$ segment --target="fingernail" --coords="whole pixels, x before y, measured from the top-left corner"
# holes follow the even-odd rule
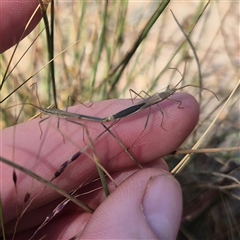
[[[143,197],[143,211],[149,226],[156,235],[161,239],[175,239],[177,235],[179,228],[181,219],[182,211],[182,198],[181,189],[179,184],[172,175],[167,173],[162,175],[151,178],[148,183],[145,193]]]

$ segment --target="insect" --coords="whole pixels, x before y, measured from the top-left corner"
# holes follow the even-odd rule
[[[29,103],[28,104],[33,106],[39,109],[43,114],[57,116],[57,117],[66,119],[71,122],[73,122],[72,119],[78,119],[90,121],[99,122],[104,126],[105,130],[91,142],[94,142],[101,137],[104,133],[108,131],[115,139],[124,150],[137,165],[141,168],[141,166],[128,151],[129,148],[126,148],[122,142],[114,135],[110,129],[116,122],[118,120],[130,116],[139,112],[152,106],[168,98],[172,95],[178,90],[182,89],[189,86],[198,87],[194,85],[186,85],[182,87],[178,87],[179,83],[183,80],[181,79],[173,89],[168,86],[167,90],[162,92],[157,93],[142,100],[141,101],[110,116],[102,118],[96,117],[75,113],[70,112],[57,109],[56,108],[50,109],[41,108]],[[51,181],[60,176],[65,169],[72,163],[80,157],[91,145],[88,144],[82,149],[74,154],[66,161],[61,165],[59,169],[55,172],[50,180]],[[105,122],[109,122],[114,120],[115,122],[108,127],[104,125]],[[174,101],[179,102],[178,108],[182,108],[181,107],[182,102],[174,99],[168,99]],[[211,91],[205,88],[201,88],[201,89],[209,91],[217,98],[217,96]],[[137,138],[138,139],[147,126],[147,119],[145,126],[143,130]],[[81,125],[81,123],[76,123]],[[160,109],[162,113],[163,114],[162,110]],[[162,121],[163,123],[163,118]],[[162,127],[162,122],[161,125]],[[136,139],[133,144],[134,144]]]
[[[118,143],[132,160],[136,163],[139,168],[143,168],[142,167],[138,161],[131,155],[120,139],[118,139],[110,129],[110,128],[116,124],[116,122],[112,123],[109,127],[104,125],[104,119],[106,118],[102,118],[91,116],[75,113],[70,112],[54,108],[53,109],[41,108],[33,104],[29,103],[25,103],[25,104],[30,105],[39,109],[42,114],[48,115],[48,119],[51,116],[56,116],[56,117],[65,119],[69,122],[83,126],[85,130],[86,130],[88,134],[88,138],[90,139],[90,137],[87,129],[85,125],[79,122],[74,121],[73,119],[80,120],[85,120],[90,121],[97,122],[101,123],[105,130],[96,137],[92,142],[94,142],[102,136],[105,132],[109,132],[111,135]],[[68,165],[75,161],[79,156],[89,148],[91,144],[87,144],[81,151],[77,152],[71,156],[68,160],[63,163],[59,169],[54,175],[51,180],[51,181],[57,177],[66,169]],[[43,132],[40,125],[42,121],[46,120],[47,118],[43,119],[39,122],[39,124],[41,134],[40,139],[43,133]]]
[[[107,122],[127,117],[137,113],[154,105],[166,99],[173,101],[179,102],[178,108],[182,108],[181,107],[182,102],[178,100],[174,99],[167,99],[172,95],[178,90],[182,89],[186,87],[197,87],[203,90],[206,90],[210,92],[218,99],[218,98],[215,94],[215,93],[208,89],[194,85],[189,84],[181,87],[177,87],[183,79],[181,79],[174,88],[167,87],[166,91],[160,92],[158,92],[153,95],[146,98],[145,98],[136,104],[123,110],[122,110],[115,114],[105,118],[103,118],[102,122]],[[161,110],[162,114],[164,113]],[[140,94],[135,93],[138,95]]]
[[[35,105],[31,103],[21,103],[16,105],[30,105],[38,109],[42,114],[47,115],[49,116],[39,121],[39,125],[40,131],[41,132],[40,139],[41,139],[43,132],[41,127],[41,123],[47,119],[51,116],[55,116],[59,118],[69,120],[67,121],[74,122],[70,120],[72,119],[85,120],[97,122],[102,122],[103,119],[101,118],[91,116],[75,113],[70,112],[58,109],[59,108],[42,108]],[[75,122],[76,123],[82,126],[83,126],[83,124]],[[36,116],[35,116],[30,119],[36,118]],[[59,127],[59,121],[58,123],[58,129]],[[13,106],[7,108],[7,109],[12,107]]]
[[[178,87],[181,82],[183,78],[172,88],[171,89],[169,85],[166,90],[167,91],[159,92],[158,92],[153,95],[143,99],[141,101],[134,105],[122,110],[115,114],[110,116],[103,119],[103,122],[108,122],[121,119],[132,115],[137,113],[148,108],[149,108],[149,112],[146,121],[144,128],[142,131],[131,146],[133,146],[135,143],[140,137],[147,127],[151,109],[151,105],[152,106],[161,102],[165,100],[169,100],[174,101],[179,103],[177,108],[181,108],[182,102],[176,99],[167,99],[177,91],[186,87],[197,87],[203,90],[206,90],[210,92],[218,99],[218,98],[215,93],[208,89],[194,85],[190,84],[180,87]],[[164,114],[160,106],[158,106],[160,111],[162,115],[161,126],[162,129],[166,131],[163,126]],[[181,74],[178,70],[177,71]],[[138,95],[140,94],[135,93]]]

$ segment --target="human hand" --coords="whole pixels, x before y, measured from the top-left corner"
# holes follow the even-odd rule
[[[160,127],[162,116],[157,107],[152,107],[148,125],[146,129],[136,143],[135,140],[143,130],[146,120],[148,109],[119,122],[110,130],[128,147],[132,146],[128,151],[143,165],[144,169],[140,171],[111,135],[106,132],[98,141],[94,142],[94,149],[101,163],[111,175],[119,186],[115,189],[110,183],[111,194],[106,199],[102,190],[98,190],[88,194],[80,199],[96,210],[93,214],[84,212],[73,204],[69,204],[60,214],[39,231],[36,237],[46,235],[47,239],[68,239],[81,232],[80,238],[95,238],[99,239],[114,238],[131,239],[135,238],[150,239],[156,238],[165,239],[174,239],[177,234],[180,222],[182,207],[181,190],[175,179],[170,175],[166,163],[160,158],[172,152],[182,143],[192,130],[197,122],[199,111],[197,103],[191,96],[184,94],[176,94],[177,99],[183,102],[184,109],[178,109],[174,102],[165,101],[160,104],[164,113],[164,130]],[[84,146],[82,127],[64,120],[60,120],[60,129],[65,137],[65,144],[57,128],[57,117],[52,117],[41,124],[44,134],[40,141],[39,119],[5,129],[1,133],[2,142],[0,155],[40,175],[46,179],[50,179],[55,171],[73,154]],[[46,188],[36,181],[17,170],[16,188],[12,179],[13,168],[1,162],[1,180],[4,185],[1,190],[1,198],[6,232],[10,234],[16,225],[17,214],[16,209],[25,209],[26,205],[23,200],[26,194],[30,191],[30,200],[34,198],[24,215],[20,218],[15,239],[28,239],[54,208],[62,199],[54,190]],[[1,53],[18,41],[27,22],[39,1],[25,2],[16,2],[24,9],[16,8],[16,3],[2,1],[0,7],[1,13],[5,13],[0,30],[0,39],[2,39],[0,49]],[[95,179],[98,175],[94,164],[87,156],[82,155],[57,178],[54,183],[65,190],[69,191],[88,181]],[[132,104],[129,100],[119,101],[112,100],[96,103],[88,110],[82,106],[71,107],[69,111],[101,117],[108,116]],[[104,130],[99,123],[83,122],[89,129],[89,136],[93,139]],[[27,33],[32,30],[41,17],[39,13]],[[99,186],[99,182],[93,182],[86,188],[93,189]]]
[[[80,238],[112,238],[175,239],[180,222],[182,208],[181,191],[176,181],[167,171],[167,166],[160,157],[172,152],[182,143],[192,130],[197,122],[199,108],[194,98],[187,94],[179,93],[174,95],[174,99],[180,100],[184,109],[177,108],[177,103],[170,101],[163,101],[160,105],[164,113],[164,126],[165,130],[160,127],[162,116],[157,106],[152,107],[147,127],[139,139],[135,141],[143,129],[147,119],[148,109],[121,120],[110,129],[120,139],[127,148],[132,146],[129,150],[134,157],[143,165],[144,170],[138,170],[135,164],[123,150],[117,141],[107,132],[94,143],[94,149],[101,163],[118,184],[117,188],[111,192],[110,196],[105,199],[103,191],[99,190],[84,197],[83,201],[96,210],[93,214],[87,213],[75,207],[69,207],[70,211],[64,211],[40,231],[38,237],[47,234],[47,239],[67,239],[81,232]],[[74,153],[86,145],[83,140],[83,128],[79,125],[68,122],[64,119],[60,120],[60,129],[65,138],[65,144],[57,126],[58,118],[52,117],[41,124],[44,134],[40,141],[39,118],[16,126],[14,136],[14,128],[8,128],[2,131],[2,156],[8,159],[12,159],[14,149],[15,162],[42,176],[46,179],[50,179],[55,171]],[[16,211],[16,206],[24,206],[23,200],[28,190],[31,189],[31,199],[35,197],[26,214],[19,223],[19,231],[16,237],[28,239],[35,229],[54,208],[60,196],[52,190],[42,190],[42,185],[33,180],[22,173],[17,172],[17,196],[11,176],[13,171],[12,167],[1,164],[2,174],[1,178],[4,183],[4,187],[1,194],[5,221],[10,223],[6,226],[6,231],[15,225]],[[98,176],[94,162],[85,155],[82,155],[63,172],[53,183],[69,192],[87,181],[91,181]],[[89,108],[82,106],[71,107],[68,111],[89,115],[94,115],[100,117],[109,116],[116,111],[126,108],[131,104],[131,100],[111,100],[95,103]],[[88,128],[89,136],[93,139],[104,130],[100,123],[81,121]],[[89,188],[93,189],[100,185],[95,182]],[[85,132],[85,140],[88,140]]]

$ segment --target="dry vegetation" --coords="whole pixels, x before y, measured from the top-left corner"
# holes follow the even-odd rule
[[[220,101],[208,92],[202,91],[202,96],[199,100],[201,108],[199,124],[180,149],[190,149],[200,138],[220,111],[233,90],[239,83],[239,44],[240,40],[239,31],[239,3],[235,1],[197,1],[181,2],[175,1],[170,3],[152,26],[146,38],[140,44],[128,63],[126,59],[117,70],[116,68],[129,50],[133,49],[134,43],[159,5],[159,1],[148,1],[144,2],[130,1],[110,1],[107,6],[105,1],[77,1],[67,2],[55,1],[55,27],[54,52],[55,56],[61,53],[54,61],[57,93],[58,108],[62,109],[66,106],[68,95],[72,96],[78,101],[72,101],[71,105],[96,101],[112,98],[130,98],[129,89],[133,89],[137,92],[144,90],[152,94],[169,85],[173,86],[182,78],[177,71],[169,70],[169,67],[176,68],[182,73],[186,62],[183,85],[188,84],[200,85],[213,91],[218,97]],[[179,234],[178,239],[236,239],[240,238],[239,193],[239,157],[240,151],[222,151],[222,148],[239,147],[239,131],[240,127],[239,104],[239,86],[236,92],[218,117],[201,142],[200,148],[215,148],[217,153],[208,153],[206,149],[202,154],[193,154],[186,167],[176,175],[182,186],[184,198],[184,210],[182,224]],[[15,110],[6,108],[20,102],[26,101],[39,106],[46,107],[53,103],[51,79],[48,68],[44,68],[35,75],[48,61],[48,54],[45,30],[38,35],[45,25],[42,20],[35,30],[20,43],[10,66],[13,70],[6,81],[1,92],[1,101],[25,80],[34,75],[31,79],[1,104],[1,128],[14,125],[19,114],[18,122],[26,121],[39,111],[31,106],[26,106],[16,114]],[[199,59],[203,79],[199,79],[198,66],[192,50],[173,18],[170,8],[186,33],[191,33],[190,38]],[[1,76],[3,76],[13,50],[12,48],[1,56]],[[183,155],[165,156],[172,170],[183,156]],[[199,89],[190,87],[183,90],[199,97]],[[32,83],[37,83],[40,104],[36,95],[35,88],[31,87]],[[22,55],[32,43],[31,47],[24,56]],[[15,64],[23,56],[19,64]]]

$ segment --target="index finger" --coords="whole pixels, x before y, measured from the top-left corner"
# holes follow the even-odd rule
[[[121,120],[110,129],[117,138],[121,140],[125,147],[127,148],[137,161],[143,164],[150,162],[176,150],[191,132],[197,123],[199,114],[199,107],[197,102],[191,95],[182,93],[172,95],[174,99],[182,102],[183,109],[178,108],[178,103],[168,100],[164,101],[159,104],[164,114],[164,130],[161,126],[162,113],[159,110],[158,106],[152,106],[147,126],[140,138],[135,142],[136,139],[144,128],[148,113],[148,109]],[[52,117],[42,123],[44,135],[40,141],[39,136],[40,136],[39,127],[39,119],[34,120],[17,126],[15,136],[13,127],[6,129],[2,132],[3,146],[2,156],[10,160],[13,155],[14,148],[15,157],[14,161],[47,179],[51,178],[56,170],[70,157],[87,144],[83,140],[84,129],[80,126],[66,121],[60,121],[60,129],[66,138],[64,143],[61,135],[57,129],[57,117]],[[135,165],[116,140],[107,132],[103,136],[93,143],[94,149],[100,162],[109,173],[126,169]],[[82,153],[54,182],[64,189],[69,190],[74,189],[86,181],[96,178],[98,175],[94,162]],[[111,100],[94,103],[89,109],[82,106],[76,106],[69,108],[69,111],[89,115],[100,117],[108,116],[127,107],[131,104],[131,100]],[[3,172],[2,179],[6,186],[2,192],[2,200],[4,208],[8,209],[9,218],[14,217],[14,208],[11,207],[15,199],[8,197],[14,194],[14,185],[11,176],[13,170],[10,166],[2,165]],[[18,172],[18,195],[23,197],[27,190],[32,183],[32,179]],[[89,132],[89,136],[92,140],[101,133],[104,129],[100,123],[85,121],[81,121],[87,128]],[[34,208],[53,200],[58,196],[55,192],[45,191],[41,193],[41,199],[37,200],[32,203],[31,208]],[[34,182],[34,190],[37,194],[42,188],[41,184]],[[91,154],[91,149],[89,148],[87,153]],[[87,137],[85,131],[85,140],[88,141]]]

